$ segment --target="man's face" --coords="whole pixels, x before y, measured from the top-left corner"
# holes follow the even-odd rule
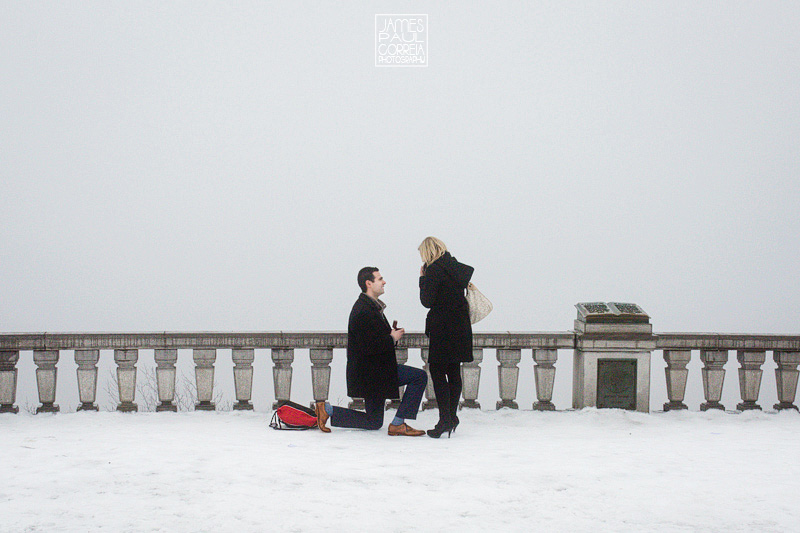
[[[367,291],[371,297],[376,298],[384,294],[384,287],[386,283],[379,271],[375,271],[373,274],[374,281],[366,281]]]

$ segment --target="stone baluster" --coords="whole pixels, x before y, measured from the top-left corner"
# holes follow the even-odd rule
[[[232,350],[232,359],[235,365],[233,370],[234,376],[235,393],[237,401],[233,406],[233,410],[253,410],[254,408],[251,402],[252,394],[253,373],[254,371],[252,365],[255,359],[254,348],[236,348]]]
[[[740,364],[738,372],[740,391],[742,402],[737,405],[737,410],[761,410],[761,407],[756,403],[758,399],[760,390],[761,380],[763,372],[760,366],[766,361],[766,351],[737,350],[737,359]]]
[[[78,366],[77,371],[77,378],[79,393],[79,397],[81,404],[76,410],[98,411],[98,406],[95,404],[98,374],[97,364],[99,360],[99,350],[93,349],[88,350],[75,350],[74,355],[75,362]]]
[[[198,402],[195,406],[195,410],[206,411],[215,411],[215,406],[213,401],[214,370],[214,364],[216,360],[216,349],[212,348],[193,349],[193,359],[195,363],[196,386]]]
[[[483,348],[473,348],[473,361],[468,363],[461,364],[461,371],[463,387],[463,401],[459,402],[462,408],[480,408],[480,404],[477,400],[479,392],[479,387],[481,372],[480,364],[483,359]]]
[[[292,379],[292,364],[294,360],[294,349],[290,348],[272,348],[271,355],[274,364],[273,371],[273,375],[275,395],[276,400],[273,404],[273,409],[276,409],[282,403],[290,400]]]
[[[422,410],[434,409],[438,408],[438,404],[436,398],[433,386],[433,381],[431,376],[428,362],[429,354],[429,348],[421,348],[421,357],[423,361],[423,370],[426,371],[428,380],[425,391],[425,396],[426,400],[422,402]]]
[[[557,360],[557,349],[533,349],[533,359],[536,364],[534,368],[534,372],[536,391],[538,401],[533,404],[533,409],[540,411],[555,411],[555,407],[552,401],[554,382],[556,370],[554,366]]]
[[[310,351],[310,359],[312,363],[311,373],[312,381],[312,391],[314,400],[312,407],[315,402],[322,401],[327,401],[329,397],[331,372],[330,364],[333,358],[333,348],[312,348]]]
[[[508,407],[514,409],[519,409],[516,400],[519,371],[518,365],[521,360],[521,349],[497,349],[498,371],[498,376],[500,399],[495,406],[498,410],[504,407]]]
[[[689,408],[683,401],[685,397],[685,393],[688,375],[687,365],[691,359],[691,350],[663,350],[663,357],[668,366],[665,368],[667,391],[669,401],[663,405],[663,411],[678,410],[685,410]]]
[[[116,410],[123,412],[134,412],[138,411],[138,405],[134,403],[136,390],[136,383],[137,373],[136,364],[138,360],[138,349],[114,349],[114,360],[118,366],[117,371],[117,377],[120,402]]]
[[[177,349],[155,349],[154,353],[154,357],[156,364],[156,377],[159,403],[156,407],[156,412],[177,412],[178,408],[174,403],[175,397],[176,375]]]
[[[793,409],[798,411],[798,407],[794,403],[797,389],[799,372],[797,367],[800,363],[800,352],[789,352],[773,351],[773,359],[778,365],[775,371],[776,375],[776,380],[777,392],[779,403],[774,405],[775,410]]]
[[[408,348],[396,348],[396,360],[398,365],[405,365],[408,360]],[[393,409],[398,409],[400,405],[401,399],[389,399],[386,405],[386,410]],[[400,386],[400,392],[401,398],[405,390],[405,386]]]
[[[19,351],[0,351],[0,413],[18,413],[19,409],[15,404],[18,372],[16,365],[19,359]]]
[[[37,408],[36,413],[49,412],[59,412],[60,408],[55,403],[57,380],[57,370],[56,365],[59,359],[59,350],[34,350],[33,355],[34,362],[37,365],[36,376],[39,398],[42,405]]]
[[[700,405],[701,412],[710,409],[717,409],[724,410],[724,406],[720,402],[724,383],[725,373],[724,365],[728,362],[728,350],[700,350],[700,358],[704,366],[702,370],[703,390],[706,401]]]

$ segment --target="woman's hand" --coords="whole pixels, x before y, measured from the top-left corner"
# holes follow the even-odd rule
[[[425,274],[425,266],[427,266],[423,263],[420,268],[420,276],[424,276]]]

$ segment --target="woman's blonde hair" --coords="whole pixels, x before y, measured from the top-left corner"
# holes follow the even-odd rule
[[[424,239],[418,248],[422,259],[426,266],[428,266],[442,256],[447,252],[447,247],[440,239],[430,236]]]

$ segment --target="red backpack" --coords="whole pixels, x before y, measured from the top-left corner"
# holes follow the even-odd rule
[[[291,401],[285,401],[276,409],[271,420],[270,425],[273,429],[286,430],[304,430],[318,428],[316,414],[314,410]]]

